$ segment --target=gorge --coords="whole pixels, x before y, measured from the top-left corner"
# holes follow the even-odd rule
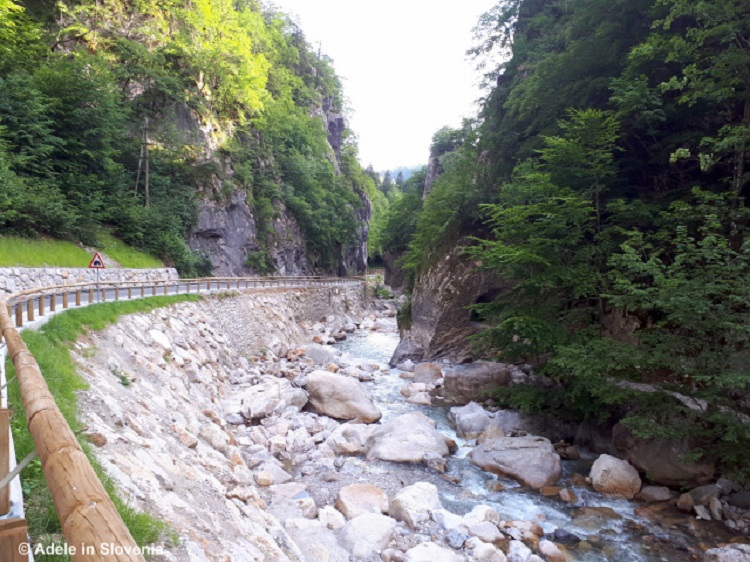
[[[557,562],[579,560],[746,562],[750,559],[750,214],[747,203],[750,187],[750,5],[739,0],[502,0],[479,19],[472,56],[485,84],[477,115],[434,133],[426,166],[394,174],[362,165],[342,81],[321,45],[310,44],[299,22],[271,4],[255,0],[73,1],[0,0],[0,234],[13,255],[1,255],[0,286],[14,301],[4,329],[20,328],[75,436],[139,544],[153,546],[156,561]],[[55,240],[95,251],[125,246],[155,260],[131,270],[103,251],[108,267],[101,275],[54,262],[31,270],[20,244]],[[40,461],[30,461],[23,479],[32,544],[53,546],[64,540]],[[11,377],[10,360],[24,361],[24,351],[7,361],[13,435],[19,461],[36,447],[20,414],[25,406]],[[81,315],[54,309],[106,300],[125,301],[81,308]],[[377,76],[378,88],[412,88]],[[140,300],[162,288],[165,300]],[[395,138],[408,123],[392,123]]]

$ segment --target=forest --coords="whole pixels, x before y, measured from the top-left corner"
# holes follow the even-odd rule
[[[748,156],[750,152],[750,4],[739,0],[503,0],[483,16],[476,30],[476,45],[471,54],[483,72],[488,90],[479,115],[456,130],[444,129],[435,134],[432,150],[444,170],[424,199],[420,186],[405,192],[386,214],[381,251],[397,253],[413,287],[435,262],[460,239],[466,259],[494,271],[512,287],[493,302],[475,305],[487,325],[475,342],[485,357],[536,365],[540,384],[513,387],[498,393],[500,402],[530,412],[546,412],[567,420],[621,420],[639,436],[683,439],[690,443],[691,457],[715,459],[723,471],[747,482],[750,459],[750,227]],[[638,392],[636,388],[657,389],[664,392]]]
[[[259,233],[260,247],[245,264],[261,274],[271,271],[263,246],[273,234],[272,224],[280,201],[298,221],[313,268],[332,268],[337,259],[336,249],[353,237],[363,192],[378,200],[379,191],[358,164],[356,141],[346,130],[339,155],[328,145],[324,112],[344,112],[343,93],[329,57],[312,49],[299,26],[284,14],[253,0],[212,0],[152,2],[96,1],[45,2],[0,0],[0,228],[4,234],[31,237],[49,237],[94,245],[101,236],[113,234],[126,243],[149,252],[186,275],[201,275],[210,272],[208,257],[192,252],[185,237],[195,222],[201,199],[226,201],[234,190],[245,190]]]

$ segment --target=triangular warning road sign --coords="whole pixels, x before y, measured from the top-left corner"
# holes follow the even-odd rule
[[[96,252],[93,257],[88,267],[94,269],[104,269],[105,267],[104,263],[102,258],[98,252]]]

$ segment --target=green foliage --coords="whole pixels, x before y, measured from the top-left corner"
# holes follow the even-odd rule
[[[267,251],[257,251],[253,252],[249,252],[244,265],[252,269],[256,273],[262,275],[266,275],[274,272],[275,267]]]
[[[70,242],[50,240],[36,240],[7,236],[2,236],[0,240],[0,266],[5,267],[17,266],[32,267],[54,266],[63,267],[86,267],[91,259],[91,255]]]
[[[46,235],[95,245],[109,228],[128,245],[151,254],[186,275],[202,275],[211,270],[207,257],[194,254],[183,241],[197,219],[198,197],[226,198],[235,189],[245,189],[260,228],[259,245],[265,248],[274,232],[272,225],[283,205],[296,214],[315,267],[334,268],[358,224],[357,214],[368,188],[357,185],[357,160],[340,175],[335,172],[325,122],[315,115],[321,110],[342,111],[341,85],[329,58],[314,53],[300,29],[284,15],[255,2],[233,3],[228,0],[124,3],[116,0],[104,4],[91,0],[36,7],[37,23],[25,10],[6,0],[0,7],[0,189],[0,226],[7,232],[28,236]],[[201,125],[224,154],[232,156],[233,177],[212,161],[205,163]],[[149,138],[149,201],[145,197],[141,138]],[[222,183],[221,193],[213,193],[218,178]]]

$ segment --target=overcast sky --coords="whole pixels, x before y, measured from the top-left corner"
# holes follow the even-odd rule
[[[477,114],[474,102],[480,95],[478,84],[480,76],[464,53],[472,46],[472,30],[480,15],[494,5],[496,0],[307,0],[273,0],[272,4],[296,18],[309,42],[333,59],[336,72],[343,80],[344,92],[349,104],[349,127],[358,135],[361,165],[372,164],[377,171],[400,167],[426,164],[432,134],[444,125],[459,126],[462,118]]]

